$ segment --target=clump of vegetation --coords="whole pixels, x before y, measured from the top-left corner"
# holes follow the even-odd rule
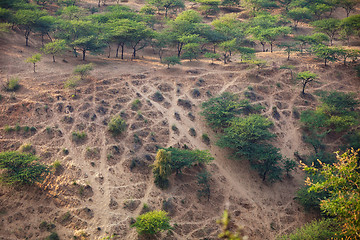
[[[35,150],[33,146],[31,146],[33,145],[29,143],[26,143],[22,144],[18,150],[20,152],[24,153],[28,153],[35,154]]]
[[[151,236],[152,236],[160,232],[168,230],[171,230],[172,228],[170,224],[170,220],[165,211],[161,210],[154,210],[156,211],[151,211],[141,215],[137,217],[136,222],[130,227],[135,227],[140,235]]]
[[[172,172],[171,163],[171,153],[163,149],[159,149],[156,156],[155,161],[152,165],[153,175],[154,173],[155,181],[154,179],[155,184],[161,188],[166,188],[168,185],[168,177],[171,173]]]
[[[135,99],[131,104],[131,109],[135,111],[139,110],[141,108],[142,104],[140,100],[139,99]]]
[[[76,96],[77,88],[79,84],[81,79],[80,78],[79,76],[73,76],[66,80],[64,84],[64,88],[69,89],[75,90],[74,91],[74,96]]]
[[[40,61],[41,60],[41,56],[43,56],[39,53],[35,54],[32,56],[26,59],[26,62],[34,64],[33,65],[33,70],[35,74],[36,72],[36,63]]]
[[[44,239],[47,240],[60,240],[60,239],[57,233],[56,232],[52,232],[49,236]]]
[[[192,95],[195,99],[196,98],[200,97],[201,93],[200,93],[199,89],[196,88],[192,90]]]
[[[197,150],[199,149],[193,150],[187,149],[173,148],[169,147],[171,148],[166,148],[164,149],[165,151],[170,153],[170,161],[171,171],[175,171],[177,173],[175,174],[181,173],[182,169],[186,167],[190,167],[194,165],[195,164],[206,164],[211,162],[214,158],[213,158],[208,150]]]
[[[85,140],[87,137],[87,133],[85,132],[72,132],[72,140],[75,142],[79,142]]]
[[[40,223],[39,227],[40,229],[50,231],[55,228],[55,225],[53,223],[49,223],[45,221],[44,221]]]
[[[173,123],[172,127],[171,127],[174,132],[178,132],[179,131],[178,127],[174,124]]]
[[[57,160],[53,162],[52,167],[53,167],[55,171],[59,169],[60,169],[61,165],[61,162],[58,160]]]
[[[277,239],[279,240],[290,240],[311,239],[332,239],[337,235],[338,231],[335,226],[334,221],[331,219],[324,219],[322,220],[316,220],[310,223],[306,224],[300,228],[296,229],[293,233],[285,235],[282,236]]]
[[[297,74],[297,79],[302,82],[301,83],[303,86],[302,90],[302,94],[305,94],[305,88],[307,84],[313,81],[317,78],[317,75],[314,73],[307,71],[303,71],[305,72],[301,72]]]
[[[221,219],[217,220],[217,222],[220,226],[221,224],[221,232],[218,236],[219,239],[238,240],[242,240],[244,236],[243,231],[243,229],[237,226],[235,232],[233,232],[231,231],[231,227],[233,224],[232,225],[231,220],[227,210],[225,210]]]
[[[19,89],[20,88],[19,79],[18,77],[12,77],[5,83],[4,88],[4,90],[7,91],[15,91]]]
[[[172,56],[168,57],[164,57],[162,60],[162,63],[168,66],[167,67],[169,70],[170,66],[173,66],[177,64],[181,64],[180,58],[176,56]]]
[[[208,135],[209,134],[204,133],[203,135],[202,133],[202,140],[205,144],[209,145],[210,143],[210,139]]]
[[[89,63],[90,64],[77,65],[73,71],[74,74],[79,75],[81,80],[83,80],[91,73],[89,72],[93,70],[93,64]]]
[[[49,172],[49,168],[45,165],[38,162],[38,158],[31,154],[16,152],[0,152],[0,169],[3,170],[0,176],[0,181],[5,184],[12,185],[29,185],[37,183],[41,183]]]
[[[127,125],[124,119],[119,116],[114,116],[110,121],[108,125],[108,130],[115,136],[120,134],[126,130],[127,126]]]
[[[201,172],[197,175],[197,184],[202,188],[198,190],[198,196],[199,198],[204,197],[209,201],[210,197],[210,185],[209,180],[211,176],[211,174],[205,170]]]
[[[160,102],[164,100],[164,98],[162,94],[160,93],[162,92],[156,91],[153,96],[153,99],[156,101]]]
[[[237,95],[227,92],[223,92],[220,96],[212,98],[205,102],[201,106],[203,110],[201,113],[205,118],[207,122],[213,129],[217,129],[222,128],[228,126],[230,120],[237,115],[242,114],[247,114],[251,112],[256,112],[261,109],[259,107],[251,105],[248,100],[239,100],[239,97]]]
[[[190,128],[189,131],[190,136],[191,136],[195,137],[196,135],[196,130],[194,128]]]
[[[190,100],[182,99],[178,99],[177,105],[178,103],[178,105],[188,109],[191,109],[192,108],[192,104]]]

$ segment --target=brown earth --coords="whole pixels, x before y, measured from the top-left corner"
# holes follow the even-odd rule
[[[51,56],[44,56],[37,68],[37,73],[33,73],[32,66],[23,61],[42,47],[38,37],[31,36],[30,47],[24,47],[24,37],[19,33],[12,32],[0,36],[0,66],[2,84],[10,77],[16,76],[21,79],[21,88],[15,93],[1,92],[2,97],[0,108],[0,151],[16,150],[24,143],[31,143],[43,163],[50,164],[57,160],[61,162],[62,167],[49,177],[42,186],[23,189],[0,187],[0,239],[41,239],[50,234],[38,225],[44,221],[55,224],[55,230],[62,239],[70,239],[75,235],[90,239],[97,239],[116,233],[119,239],[137,239],[137,232],[130,227],[131,221],[144,211],[144,203],[152,210],[159,209],[167,210],[175,227],[171,234],[163,233],[161,239],[215,239],[219,229],[216,221],[227,208],[236,223],[243,226],[250,239],[273,239],[313,219],[315,214],[305,212],[294,200],[295,192],[303,183],[303,173],[298,169],[293,175],[273,184],[263,183],[256,172],[251,170],[247,161],[236,161],[228,158],[230,152],[215,146],[216,134],[209,129],[199,114],[201,103],[213,95],[228,91],[236,93],[243,97],[247,96],[254,103],[261,103],[265,108],[262,113],[274,121],[273,131],[277,136],[274,143],[286,157],[293,158],[296,151],[303,155],[311,152],[311,148],[302,142],[299,122],[295,113],[317,105],[317,98],[313,92],[320,90],[334,90],[359,93],[359,83],[352,68],[335,63],[326,68],[310,56],[294,55],[293,60],[287,61],[284,52],[259,53],[257,57],[268,60],[268,67],[259,69],[240,63],[234,58],[232,64],[224,65],[218,60],[213,65],[204,60],[183,63],[170,69],[160,64],[150,49],[139,52],[140,59],[132,61],[88,55],[86,63],[92,62],[95,66],[90,78],[83,82],[77,90],[77,98],[71,98],[74,92],[63,88],[64,82],[71,76],[74,66],[85,63],[68,53],[53,63]],[[216,159],[206,167],[211,174],[211,196],[209,201],[197,197],[197,173],[202,170],[199,166],[187,170],[180,176],[171,176],[169,189],[162,191],[155,186],[149,166],[154,160],[157,146],[181,146],[185,144],[191,148],[208,149]],[[309,83],[306,96],[300,95],[301,87],[292,80],[289,70],[279,69],[284,63],[296,66],[295,72],[309,70],[319,74],[319,83]],[[113,115],[122,115],[128,124],[127,132],[118,137],[113,137],[107,130],[107,124]],[[36,132],[4,132],[5,125],[36,126]],[[85,131],[88,137],[78,144],[72,141],[71,134],[75,131]],[[201,139],[202,133],[209,133],[211,140],[211,145],[204,144]],[[132,102],[139,98],[142,106],[137,110],[131,110]],[[156,91],[160,91],[165,99],[159,102],[152,97]],[[189,100],[192,105],[185,107],[178,104],[178,99]],[[200,92],[200,97],[193,96],[192,91],[196,87]],[[196,136],[190,136],[189,128],[196,129]],[[178,133],[172,130],[173,125],[177,125]],[[188,113],[194,114],[195,119],[189,118]],[[278,114],[274,114],[273,107],[277,109]],[[335,138],[333,146],[338,143]],[[63,152],[68,148],[69,154]]]

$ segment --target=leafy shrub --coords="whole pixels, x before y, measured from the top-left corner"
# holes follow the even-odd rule
[[[18,150],[19,152],[26,153],[30,153],[35,154],[35,150],[32,145],[33,144],[28,143],[26,144],[22,144]]]
[[[190,128],[189,131],[190,136],[194,136],[195,138],[196,134],[196,130],[194,128]]]
[[[181,64],[180,58],[176,56],[171,56],[169,57],[165,57],[162,59],[162,63],[168,66],[168,68],[171,68],[169,67],[177,64]]]
[[[19,82],[19,78],[17,77],[13,77],[9,79],[4,86],[4,89],[7,91],[15,91],[19,89],[20,87]]]
[[[60,239],[57,233],[56,232],[52,232],[49,236],[44,239],[47,240],[60,240]]]
[[[160,102],[164,100],[164,98],[162,94],[158,91],[154,93],[153,98],[154,100]]]
[[[73,73],[76,74],[80,75],[80,77],[82,80],[87,76],[89,75],[91,70],[93,70],[93,64],[89,63],[90,64],[77,65],[74,70]]]
[[[300,228],[296,229],[293,233],[279,237],[278,240],[297,240],[312,239],[321,240],[336,239],[336,233],[337,231],[334,223],[332,219],[323,219],[325,220],[314,221],[310,223],[306,224]]]
[[[209,145],[210,143],[210,139],[208,135],[209,134],[204,133],[203,135],[202,133],[202,140],[205,144]]]
[[[16,152],[2,152],[0,155],[0,169],[4,170],[0,176],[0,181],[5,184],[14,185],[18,184],[22,185],[31,184],[42,182],[44,178],[49,172],[49,170],[47,166],[37,162],[38,158],[32,154],[28,154]]]
[[[171,173],[172,172],[171,161],[171,153],[163,149],[159,149],[156,156],[154,163],[151,165],[155,180],[154,181],[155,184],[161,188],[166,188],[168,185],[168,177]]]
[[[108,130],[114,135],[118,135],[125,131],[127,126],[127,125],[124,119],[123,119],[119,116],[114,116],[110,121],[108,125]]]
[[[79,142],[86,139],[87,135],[85,132],[72,132],[72,140],[75,142]]]
[[[283,160],[284,165],[284,169],[286,172],[288,176],[290,172],[294,170],[297,165],[297,164],[294,160],[286,158],[286,159]]]
[[[214,159],[208,150],[197,150],[199,149],[194,150],[175,148],[170,148],[172,147],[168,148],[163,149],[170,153],[171,159],[170,166],[171,164],[171,169],[177,173],[177,174],[181,172],[184,167],[190,167],[195,164],[200,164],[198,163],[206,164],[210,162]]]
[[[211,176],[211,174],[205,170],[201,172],[197,175],[197,184],[202,188],[198,190],[198,196],[199,198],[204,197],[206,197],[209,201],[210,197],[210,186],[209,179]]]
[[[214,129],[216,129],[228,126],[230,120],[237,115],[242,113],[246,113],[246,114],[250,112],[257,111],[247,100],[239,100],[239,97],[237,95],[227,92],[223,92],[220,96],[212,98],[205,102],[201,106],[203,110],[201,113],[205,118],[208,124]]]
[[[61,162],[58,160],[57,160],[53,162],[52,167],[56,170],[60,168],[61,166]]]
[[[135,111],[140,109],[141,105],[142,105],[140,100],[139,99],[135,99],[132,103],[131,105],[131,109]]]
[[[140,235],[154,235],[158,233],[163,231],[172,229],[171,225],[170,224],[170,220],[165,211],[159,210],[158,211],[154,211],[148,212],[137,217],[136,222],[130,227],[135,227]]]

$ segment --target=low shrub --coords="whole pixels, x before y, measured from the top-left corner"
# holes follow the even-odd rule
[[[110,121],[108,125],[108,130],[114,135],[118,135],[125,131],[127,126],[127,125],[124,119],[119,116],[114,116]]]

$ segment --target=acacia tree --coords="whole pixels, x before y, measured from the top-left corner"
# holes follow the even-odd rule
[[[297,74],[297,79],[300,80],[303,86],[302,90],[302,94],[305,94],[305,88],[307,84],[313,81],[317,78],[317,74],[307,71],[303,71],[305,72],[301,72]]]
[[[358,154],[360,150],[349,150],[340,156],[337,152],[338,163],[324,164],[320,162],[321,168],[317,168],[312,166],[307,166],[303,164],[303,169],[310,174],[320,174],[324,179],[324,181],[316,183],[313,182],[308,179],[306,182],[310,187],[309,191],[319,192],[324,190],[328,192],[330,196],[323,200],[321,200],[320,206],[321,210],[334,217],[341,228],[343,237],[347,239],[356,239],[360,237],[360,186],[359,158]]]
[[[15,22],[19,27],[24,29],[25,30],[24,34],[26,41],[26,46],[29,46],[28,43],[29,36],[33,29],[36,25],[37,21],[43,16],[46,15],[46,12],[37,10],[29,10],[25,9],[23,10],[19,10],[15,13],[14,18]]]
[[[358,0],[339,0],[337,1],[338,5],[338,6],[342,7],[346,12],[346,17],[349,17],[350,12],[354,11],[357,4],[358,6],[359,2]]]
[[[183,0],[148,0],[147,3],[157,8],[160,13],[161,10],[165,10],[165,16],[166,18],[169,10],[173,10],[180,9],[185,7],[184,2]]]
[[[297,47],[296,48],[297,44],[293,42],[284,42],[280,44],[277,46],[284,49],[284,50],[287,54],[287,60],[290,60],[290,56],[291,52],[294,52],[299,51]]]
[[[136,59],[136,52],[144,48],[149,44],[154,32],[149,28],[147,27],[145,23],[132,21],[131,26],[128,33],[129,33],[128,43],[129,45],[133,50],[132,59]]]
[[[55,62],[55,55],[63,53],[66,49],[67,48],[65,40],[55,40],[55,41],[45,44],[43,51],[47,54],[51,54],[53,59],[53,62]]]
[[[152,164],[153,172],[155,179],[154,181],[156,185],[160,187],[161,188],[166,188],[168,185],[168,177],[171,173],[172,172],[171,163],[171,153],[163,149],[159,149],[156,156],[154,163]]]
[[[47,35],[50,40],[52,40],[50,33],[55,30],[55,25],[56,19],[55,17],[46,15],[39,18],[36,22],[34,28],[35,31],[40,32],[42,41],[42,45],[44,45],[44,35]]]
[[[41,56],[43,56],[39,53],[37,53],[26,59],[26,62],[34,64],[33,65],[33,70],[35,74],[36,71],[36,63],[40,61],[41,60]]]
[[[328,18],[330,19],[324,19],[312,22],[312,26],[314,26],[316,31],[324,33],[329,36],[330,41],[330,45],[332,46],[334,37],[335,37],[338,32],[340,28],[340,20],[332,18]]]
[[[333,48],[323,45],[317,45],[312,48],[313,53],[318,57],[322,59],[324,59],[324,65],[327,66],[327,62],[329,61],[333,62],[337,60],[337,49]]]
[[[299,8],[294,8],[290,10],[287,12],[287,16],[292,20],[294,21],[294,28],[296,29],[299,22],[305,22],[311,20],[313,16],[313,14],[311,10],[305,7],[303,8],[297,7]]]

